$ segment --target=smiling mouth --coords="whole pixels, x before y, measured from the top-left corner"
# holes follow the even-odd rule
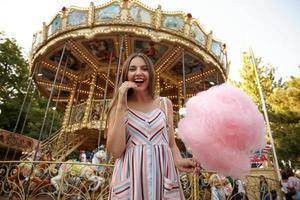
[[[133,81],[138,85],[140,85],[144,83],[144,80],[140,79],[135,80]]]

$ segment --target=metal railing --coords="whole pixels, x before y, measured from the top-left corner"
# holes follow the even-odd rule
[[[111,164],[101,164],[95,165],[88,163],[83,163],[72,161],[63,162],[43,161],[2,161],[0,171],[0,196],[14,199],[70,199],[74,198],[81,199],[108,199],[110,184],[114,166]],[[181,184],[186,200],[202,200],[211,199],[212,186],[209,184],[212,172],[201,171],[200,173],[193,173],[189,174],[185,173],[180,174]],[[262,194],[259,185],[259,176],[246,176],[241,182],[243,183],[245,192],[237,192],[234,181],[231,185],[231,194],[223,198],[227,200],[244,199],[249,199],[254,200],[259,199]],[[268,184],[267,192],[265,190],[263,199],[273,199],[276,192],[280,197],[280,185],[278,181],[271,179],[266,179]],[[221,184],[216,186],[217,190],[224,192],[227,187]]]

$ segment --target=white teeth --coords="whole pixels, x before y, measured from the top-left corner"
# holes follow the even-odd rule
[[[139,82],[143,82],[145,80],[141,79],[137,79],[134,81]]]

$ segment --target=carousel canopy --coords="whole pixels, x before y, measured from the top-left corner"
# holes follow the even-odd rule
[[[194,96],[199,91],[205,90],[214,85],[222,83],[226,80],[228,69],[225,44],[213,38],[211,32],[205,32],[198,21],[189,14],[178,12],[164,12],[161,7],[154,9],[134,0],[114,0],[96,7],[92,2],[88,8],[71,7],[65,8],[58,12],[49,23],[44,23],[42,29],[34,34],[31,54],[30,69],[36,84],[41,94],[45,96],[49,96],[54,81],[53,101],[58,101],[63,108],[67,103],[71,92],[76,88],[78,101],[84,101],[88,96],[93,75],[98,77],[95,86],[94,98],[99,99],[104,97],[106,80],[108,80],[107,99],[112,97],[114,88],[118,63],[122,63],[127,56],[134,52],[142,52],[149,56],[154,63],[156,75],[156,90],[163,96],[169,97],[173,102],[175,109],[179,107],[178,99],[183,99],[183,78],[185,78],[185,85],[186,97]],[[183,65],[185,73],[183,75]]]

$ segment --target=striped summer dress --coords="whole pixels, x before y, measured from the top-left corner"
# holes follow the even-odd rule
[[[148,113],[128,109],[126,124],[126,149],[124,153],[115,163],[115,167],[112,179],[110,191],[110,199],[115,200],[115,199],[122,200],[128,199],[133,200],[147,200],[176,199],[184,199],[179,180],[177,171],[174,163],[173,158],[169,144],[169,140],[166,123],[167,119],[163,110],[159,107]]]

